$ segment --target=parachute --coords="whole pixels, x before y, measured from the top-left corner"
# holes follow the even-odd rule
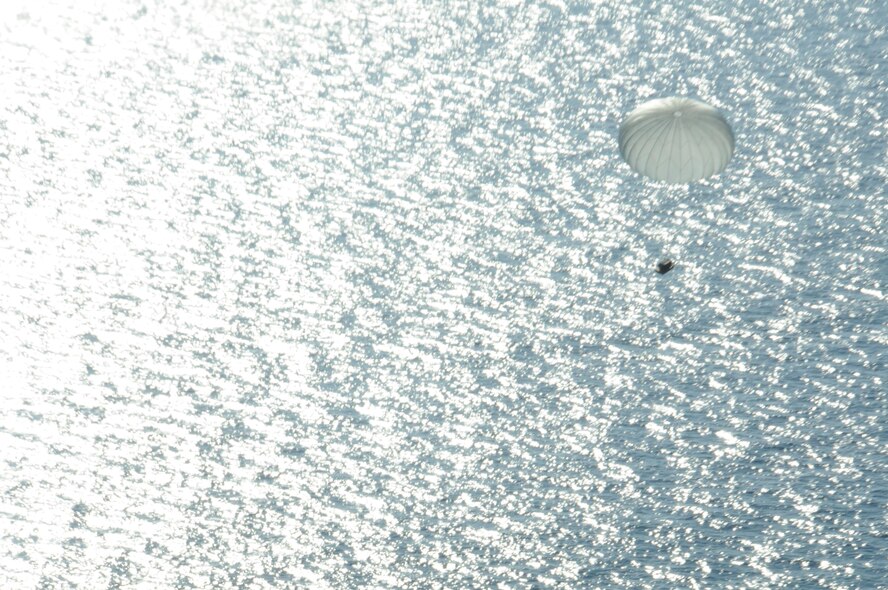
[[[720,112],[706,103],[686,98],[673,97],[652,100],[643,104],[630,113],[620,127],[619,146],[621,154],[630,167],[639,173],[652,179],[674,184],[682,184],[706,178],[723,171],[732,157],[735,143],[732,130]]]

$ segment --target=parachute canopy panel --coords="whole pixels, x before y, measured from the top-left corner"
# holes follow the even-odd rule
[[[619,144],[621,155],[636,172],[653,179],[675,184],[682,184],[706,178],[723,171],[732,157],[734,149],[734,138],[732,130],[720,112],[706,103],[686,98],[673,97],[652,100],[643,104],[630,113],[620,127]]]

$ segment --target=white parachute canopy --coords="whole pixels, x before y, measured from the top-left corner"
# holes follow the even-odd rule
[[[733,154],[735,144],[732,130],[720,112],[706,103],[686,98],[674,97],[652,100],[643,104],[630,113],[620,127],[619,144],[621,155],[634,170],[653,179],[675,184],[682,184],[706,178],[724,170]]]

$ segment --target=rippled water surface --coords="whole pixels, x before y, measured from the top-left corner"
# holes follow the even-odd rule
[[[193,0],[10,0],[0,7],[0,585],[12,589],[122,588],[877,588],[888,580],[888,395],[886,385],[888,27],[881,1],[586,2]],[[738,151],[724,175],[689,186],[659,185],[636,176],[618,157],[618,121],[644,99],[678,94],[701,98],[723,109],[735,130]],[[663,255],[676,259],[676,269],[661,277],[651,267]]]

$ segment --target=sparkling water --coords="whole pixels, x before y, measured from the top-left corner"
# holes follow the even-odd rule
[[[775,0],[652,2],[292,0],[4,0],[0,15],[0,585],[10,589],[305,588],[888,588],[888,394],[886,390],[888,15],[884,2]],[[677,188],[639,178],[620,158],[616,142],[620,119],[646,99],[690,95],[720,108],[734,128],[738,149],[724,174]],[[665,256],[677,265],[662,277],[653,268]]]

